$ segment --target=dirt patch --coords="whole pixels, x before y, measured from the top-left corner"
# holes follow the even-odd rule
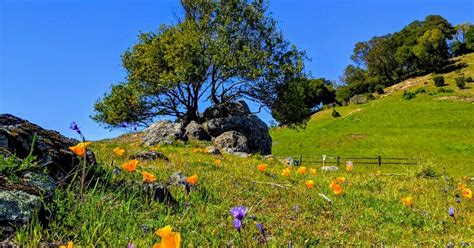
[[[354,140],[360,140],[365,139],[369,136],[366,134],[349,134],[347,135],[349,139]]]

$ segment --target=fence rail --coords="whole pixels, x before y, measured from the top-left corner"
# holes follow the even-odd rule
[[[324,165],[335,165],[339,166],[347,161],[352,161],[353,163],[365,165],[376,165],[380,166],[385,165],[416,165],[421,159],[411,158],[387,157],[378,156],[374,157],[352,157],[330,156],[323,155],[321,156],[305,156],[301,155],[299,156],[276,156],[277,159],[286,159],[290,158],[296,161],[299,165],[306,162],[315,163],[320,163]]]

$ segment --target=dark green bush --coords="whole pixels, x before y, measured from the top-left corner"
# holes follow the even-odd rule
[[[412,99],[416,97],[416,93],[412,92],[410,92],[404,91],[403,95],[403,99],[408,100]]]
[[[437,75],[436,76],[432,76],[434,77],[432,78],[434,82],[435,86],[440,87],[444,86],[445,85],[445,81],[443,76]]]
[[[438,91],[438,93],[451,93],[454,91],[452,89],[446,88],[439,88]]]
[[[380,84],[379,84],[375,86],[375,92],[379,94],[380,95],[384,94],[384,86]]]
[[[340,113],[335,110],[337,109],[333,109],[332,113],[332,117],[336,118],[341,117]]]
[[[419,88],[413,93],[417,94],[421,94],[426,93],[426,89],[424,88]]]
[[[472,77],[468,76],[470,77],[466,77],[465,81],[468,82],[474,82],[474,79],[473,81]]]
[[[459,77],[455,78],[455,80],[456,84],[459,89],[465,89],[465,78],[463,77]]]

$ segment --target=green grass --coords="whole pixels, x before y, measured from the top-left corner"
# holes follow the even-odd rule
[[[408,80],[391,88],[397,88],[415,82],[411,87],[404,89],[395,89],[393,93],[383,96],[378,96],[376,100],[360,105],[352,105],[336,108],[342,117],[334,119],[331,115],[332,110],[325,110],[318,113],[310,120],[305,129],[274,128],[271,132],[273,140],[273,154],[280,156],[318,156],[322,155],[348,157],[375,157],[379,155],[383,157],[392,157],[415,158],[434,161],[439,172],[444,164],[449,173],[456,175],[474,175],[474,95],[474,83],[467,83],[468,88],[463,90],[457,89],[454,78],[461,75],[474,77],[474,54],[470,54],[457,59],[459,63],[466,63],[467,67],[460,70],[444,74],[447,89],[452,89],[453,93],[437,93],[438,89],[434,85],[430,75]],[[403,91],[415,92],[418,88],[423,88],[428,92],[420,94],[410,100],[402,99]],[[393,171],[400,171],[395,165],[385,169]]]
[[[182,235],[183,247],[219,247],[230,245],[241,247],[252,247],[263,245],[274,247],[286,246],[290,240],[295,247],[319,245],[324,246],[356,245],[443,246],[450,242],[474,242],[474,202],[463,199],[456,204],[454,195],[459,193],[455,185],[463,179],[459,177],[449,177],[445,182],[441,176],[422,177],[420,173],[429,169],[429,164],[422,168],[407,168],[404,174],[384,174],[377,176],[375,172],[359,171],[356,166],[353,173],[339,172],[325,174],[318,170],[316,175],[297,175],[294,168],[291,177],[283,177],[280,172],[286,167],[275,159],[263,161],[260,155],[245,159],[228,155],[216,156],[191,152],[197,144],[183,144],[176,146],[154,147],[169,157],[171,161],[140,162],[139,169],[154,172],[159,181],[166,182],[174,171],[183,171],[187,176],[198,174],[200,183],[187,195],[182,187],[168,186],[179,204],[174,208],[151,200],[144,192],[140,174],[121,171],[120,175],[114,175],[112,163],[118,165],[125,161],[127,156],[148,148],[137,145],[133,136],[125,136],[118,139],[96,142],[92,147],[100,162],[100,167],[109,171],[106,177],[87,191],[84,202],[80,203],[77,187],[72,186],[65,190],[58,191],[48,209],[55,214],[51,216],[49,225],[44,227],[35,222],[17,231],[15,240],[18,244],[33,247],[43,244],[60,244],[72,240],[79,246],[125,247],[131,241],[138,247],[150,247],[160,239],[152,233],[157,229],[169,224]],[[240,234],[233,227],[229,209],[242,204],[250,209]],[[345,194],[336,197],[328,186],[338,175],[348,178],[348,183],[344,185]],[[267,232],[267,244],[261,244],[256,222],[262,223]],[[118,145],[128,150],[125,158],[116,158],[111,150]],[[403,206],[399,198],[412,195],[415,199],[413,207]],[[456,218],[452,218],[446,213],[449,205],[456,207]],[[256,166],[264,161],[269,165],[266,172],[257,171]],[[315,188],[310,190],[305,187],[305,181],[310,179],[315,182]],[[326,194],[332,201],[332,205],[322,198],[319,193]],[[221,167],[214,164],[216,159],[222,159]],[[446,183],[449,192],[445,195],[442,190]],[[473,181],[464,181],[469,187],[473,188]]]
[[[332,119],[330,110],[316,114],[305,130],[293,130],[282,128],[272,130],[275,155],[288,155],[395,156],[424,158],[423,162],[415,166],[362,166],[355,164],[353,173],[343,171],[324,173],[319,170],[320,164],[305,163],[308,168],[318,168],[316,175],[297,175],[294,167],[290,178],[280,175],[285,166],[276,159],[265,160],[260,156],[242,158],[229,155],[217,156],[192,152],[195,147],[205,147],[207,143],[182,143],[172,146],[143,147],[138,143],[140,134],[132,134],[113,139],[94,142],[91,147],[98,159],[96,169],[105,172],[98,182],[90,185],[81,203],[77,182],[57,191],[52,202],[46,205],[49,224],[43,226],[36,219],[16,232],[13,241],[20,246],[35,247],[48,245],[57,246],[71,240],[79,247],[126,247],[130,241],[137,247],[150,247],[160,239],[152,233],[157,229],[169,225],[182,235],[182,247],[286,247],[290,242],[295,247],[332,246],[445,246],[451,242],[457,246],[465,242],[474,243],[474,201],[462,198],[456,203],[456,195],[461,194],[456,185],[461,181],[473,190],[474,184],[472,178],[462,179],[460,175],[473,174],[474,107],[472,103],[435,100],[444,96],[472,96],[474,84],[467,84],[470,88],[462,91],[454,88],[455,72],[446,75],[447,88],[455,89],[453,93],[427,94],[436,90],[431,82],[425,85],[422,76],[409,91],[424,87],[429,92],[404,101],[400,90],[364,105],[354,105],[338,108],[343,117]],[[168,187],[178,204],[173,207],[154,201],[146,194],[140,173],[127,173],[119,166],[137,152],[156,148],[170,158],[170,162],[159,161],[139,162],[138,170],[152,171],[160,182],[167,183],[172,172],[181,171],[187,176],[198,174],[199,182],[188,195],[183,187],[173,186]],[[233,228],[230,208],[239,205],[247,206],[249,210],[240,234]],[[347,177],[348,183],[343,185],[344,194],[336,196],[329,187],[330,182],[340,176]],[[263,244],[256,223],[261,223],[267,232],[267,242]],[[117,158],[111,150],[118,146],[126,149],[126,156]],[[399,199],[411,195],[415,201],[412,207],[404,206]],[[255,169],[261,162],[269,165],[265,173]],[[305,180],[314,180],[315,189],[306,189]],[[471,64],[462,70],[466,74],[474,76]],[[455,207],[455,218],[448,216],[448,206]],[[473,61],[474,54],[462,57],[462,61]],[[443,165],[447,166],[447,176],[439,174]],[[331,199],[331,204],[318,194],[323,194]],[[216,159],[222,160],[220,167],[213,164]],[[385,173],[376,173],[379,169]]]

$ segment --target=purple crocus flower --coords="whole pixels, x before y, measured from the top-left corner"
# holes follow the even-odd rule
[[[71,121],[70,128],[71,130],[75,131],[79,134],[81,134],[81,133],[80,129],[75,121],[73,121],[72,123]]]
[[[129,242],[127,248],[134,248],[134,244],[131,242]]]
[[[238,232],[240,232],[242,223],[241,220],[237,219],[234,219],[233,222],[234,227],[236,228]]]
[[[452,217],[454,217],[455,213],[455,210],[453,206],[450,206],[448,210],[448,214]]]
[[[260,231],[265,238],[265,231],[261,223],[257,223],[257,226]]]
[[[239,220],[242,220],[244,218],[247,211],[247,208],[243,206],[239,206],[232,208],[230,211],[233,217]]]

